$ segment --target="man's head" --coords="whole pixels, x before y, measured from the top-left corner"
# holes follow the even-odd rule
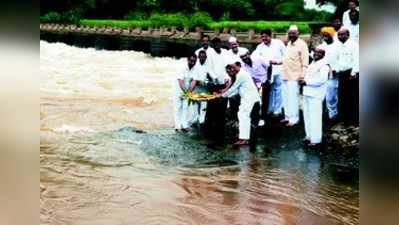
[[[240,55],[241,60],[246,64],[251,64],[252,62],[251,57],[250,59],[250,54],[247,50],[246,52]]]
[[[220,50],[222,46],[222,42],[220,38],[216,37],[213,39],[212,40],[212,45],[215,50],[219,52],[219,50]]]
[[[236,54],[238,53],[238,48],[239,46],[236,38],[234,37],[230,37],[229,40],[229,48],[233,50],[232,51]]]
[[[321,33],[323,37],[323,39],[326,43],[331,44],[333,42],[333,38],[336,32],[334,28],[332,27],[324,27],[321,29]]]
[[[348,29],[344,27],[342,27],[338,32],[338,36],[339,42],[340,40],[343,44],[344,43],[349,39],[350,35],[350,33]]]
[[[207,56],[206,51],[202,50],[198,53],[199,62],[202,64],[204,64],[207,59]]]
[[[201,45],[204,49],[207,49],[209,46],[210,39],[209,35],[207,35],[203,34],[201,37],[200,41]]]
[[[317,47],[314,51],[314,57],[315,61],[318,61],[324,58],[325,54],[325,49],[322,47],[321,46]]]
[[[357,0],[349,0],[348,2],[348,6],[349,10],[351,10],[356,9],[359,3]]]
[[[229,76],[233,78],[234,77],[236,76],[240,69],[240,67],[235,63],[231,63],[226,66],[226,71]]]
[[[335,31],[337,31],[342,27],[342,23],[340,19],[339,18],[335,18],[332,23],[333,28],[334,26]]]
[[[272,33],[271,29],[266,29],[262,31],[261,34],[261,39],[264,44],[269,45],[271,42]]]
[[[298,39],[299,35],[299,31],[297,26],[295,25],[291,25],[288,31],[288,38],[291,42],[295,42]]]
[[[190,55],[187,59],[188,65],[191,69],[196,63],[197,61],[197,56],[194,54]]]
[[[353,24],[357,24],[359,22],[360,14],[359,16],[359,11],[355,9],[351,10],[349,13],[349,17],[352,23]]]

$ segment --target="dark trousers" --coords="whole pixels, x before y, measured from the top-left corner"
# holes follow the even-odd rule
[[[351,70],[348,70],[338,73],[339,84],[338,91],[338,114],[340,118],[344,123],[356,125],[359,124],[359,78],[351,78]]]
[[[266,82],[262,84],[262,97],[261,114],[261,119],[265,120],[266,122],[268,115],[268,111],[270,96],[271,91],[272,87],[270,83],[268,82]]]
[[[205,119],[206,129],[206,133],[210,136],[208,137],[221,142],[225,139],[225,131],[226,115],[227,103],[227,99],[223,98],[219,98],[208,102],[207,107],[206,117]]]
[[[253,149],[256,147],[257,139],[258,135],[257,134],[257,128],[259,123],[260,117],[260,109],[261,111],[260,103],[258,102],[256,103],[255,103],[253,107],[250,115],[251,121],[250,141],[250,148]]]

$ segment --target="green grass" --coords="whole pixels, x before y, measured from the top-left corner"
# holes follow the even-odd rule
[[[206,29],[211,30],[219,29],[221,31],[225,28],[231,29],[235,29],[242,32],[247,31],[251,29],[258,31],[269,28],[278,33],[283,33],[287,31],[290,25],[294,24],[297,25],[301,33],[310,33],[311,31],[309,24],[316,22],[281,21],[224,21],[222,22],[210,22],[201,25]],[[145,29],[149,27],[158,27],[162,26],[169,27],[174,26],[180,29],[184,27],[195,28],[195,25],[189,23],[181,18],[176,18],[168,20],[162,20],[156,17],[151,20],[101,20],[85,19],[80,21],[80,25],[89,26],[109,26],[121,28],[135,28],[140,27]]]

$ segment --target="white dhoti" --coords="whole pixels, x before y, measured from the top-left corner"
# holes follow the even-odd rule
[[[330,79],[327,81],[327,85],[326,100],[326,106],[328,111],[328,115],[330,119],[332,119],[337,116],[338,112],[337,106],[338,104],[338,79]]]
[[[251,113],[255,102],[247,102],[243,101],[245,102],[241,102],[238,113],[239,129],[239,139],[244,140],[248,140],[250,139],[251,123]]]
[[[309,96],[304,96],[303,109],[304,121],[305,127],[306,139],[311,141],[310,142],[313,144],[317,144],[321,143],[322,139],[322,99]]]
[[[282,89],[282,82],[281,75],[274,75],[273,78],[273,83],[271,84],[272,88],[271,87],[271,92],[269,100],[268,112],[277,115],[282,113],[283,102]]]
[[[186,129],[189,127],[190,117],[191,111],[190,113],[188,102],[187,100],[183,99],[179,96],[176,96],[174,101],[175,107],[174,112],[175,110],[175,129]]]
[[[283,81],[283,98],[285,115],[285,119],[289,121],[289,122],[293,124],[297,124],[299,121],[299,86],[297,81]]]

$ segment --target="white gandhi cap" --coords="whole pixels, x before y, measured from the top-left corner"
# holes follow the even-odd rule
[[[298,27],[296,25],[292,25],[289,27],[289,31],[298,31]]]
[[[230,43],[237,43],[237,38],[233,37],[230,37],[228,41]]]

